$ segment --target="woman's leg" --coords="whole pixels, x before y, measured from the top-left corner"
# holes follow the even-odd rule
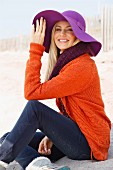
[[[44,137],[45,135],[41,132],[36,132],[33,138],[30,142],[28,146],[25,147],[15,159],[15,161],[11,162],[11,165],[10,163],[7,169],[12,169],[12,167],[16,167],[15,168],[19,165],[16,163],[19,163],[24,170],[32,160],[40,156],[40,154],[38,152],[38,146],[40,142]],[[2,143],[7,136],[10,132],[8,132],[4,134],[0,139],[0,144],[2,144]],[[5,162],[9,163],[6,159]]]
[[[43,138],[45,135],[41,132],[36,132],[33,138],[30,142],[29,145],[28,145],[19,153],[15,159],[15,161],[14,161],[10,164],[9,164],[8,168],[11,169],[13,168],[11,167],[15,167],[15,169],[17,165],[18,167],[17,163],[19,163],[24,170],[32,160],[38,157],[40,157],[40,154],[38,152],[38,146],[40,142]],[[7,161],[6,159],[5,161]]]
[[[9,133],[10,132],[5,133],[0,139],[0,146],[4,140]]]
[[[58,149],[70,158],[73,159],[90,159],[90,148],[84,136],[81,132],[77,124],[69,118],[65,117],[66,116],[61,115],[52,109],[45,105],[35,100],[32,100],[28,102],[19,119],[11,132],[6,138],[0,148],[0,159],[6,159],[10,161],[14,160],[15,158],[20,152],[30,141],[33,137],[37,129],[40,129],[44,134],[50,138]]]
[[[24,169],[27,167],[30,162],[33,162],[31,161],[38,157],[40,157],[40,154],[35,150],[31,147],[30,146],[26,146],[20,153],[19,155],[18,153],[18,155],[13,162],[10,163],[8,167],[10,169],[14,169],[10,167],[15,167],[15,170],[17,165],[18,167],[18,164]]]
[[[7,169],[11,169],[15,168],[15,169],[17,168],[18,169],[19,164],[24,170],[27,167],[30,162],[36,158],[41,156],[45,156],[44,155],[40,155],[38,152],[38,150],[39,144],[44,137],[45,137],[44,133],[40,132],[36,132],[34,136],[28,145],[28,146],[25,147],[15,159],[15,161],[11,162],[7,168]],[[52,150],[52,154],[47,156],[52,162],[54,162],[65,156],[60,150],[57,149],[59,148],[55,148],[57,147],[53,145]],[[0,144],[2,144],[2,143],[6,137],[10,132],[9,132],[5,134],[0,138]],[[5,162],[8,162],[6,159]]]

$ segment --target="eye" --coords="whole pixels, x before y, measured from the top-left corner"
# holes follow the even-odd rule
[[[73,32],[72,28],[69,28],[65,30],[68,32]]]
[[[58,32],[62,30],[59,28],[55,28],[55,32]]]

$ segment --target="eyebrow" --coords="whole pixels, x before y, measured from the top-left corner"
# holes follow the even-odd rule
[[[56,26],[56,27],[60,27],[61,29],[61,26],[57,25]],[[71,29],[71,26],[67,26],[65,27],[70,27]]]

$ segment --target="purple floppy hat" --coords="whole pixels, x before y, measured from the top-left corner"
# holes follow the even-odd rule
[[[76,37],[80,40],[84,42],[89,42],[90,48],[90,55],[92,56],[96,56],[99,52],[102,46],[100,42],[99,42],[91,36],[85,32],[86,28],[86,26],[84,18],[77,12],[71,10],[65,11],[62,13],[58,12],[54,10],[46,10],[39,13],[34,17],[32,25],[33,24],[34,24],[36,28],[36,22],[37,18],[39,21],[40,17],[43,17],[46,21],[46,30],[44,43],[45,49],[45,50],[48,54],[49,51],[51,39],[51,34],[53,26],[59,21],[68,21]]]

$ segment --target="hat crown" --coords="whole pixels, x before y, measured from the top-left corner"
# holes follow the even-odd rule
[[[65,17],[68,17],[72,18],[79,28],[84,31],[86,30],[86,24],[84,18],[78,13],[74,11],[70,10],[66,11],[65,11],[61,14]]]

